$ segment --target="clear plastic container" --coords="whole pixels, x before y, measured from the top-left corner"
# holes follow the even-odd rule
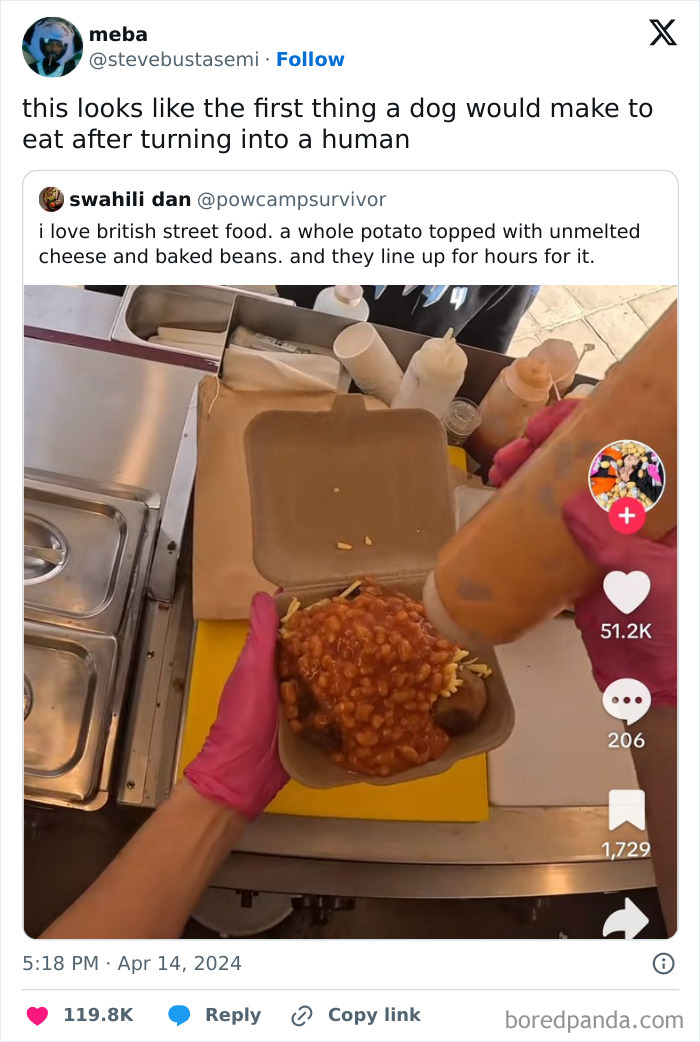
[[[448,445],[460,447],[464,445],[468,437],[474,432],[481,422],[481,412],[477,404],[467,399],[455,398],[450,404],[442,419],[446,434]]]
[[[494,645],[514,640],[537,623],[556,614],[602,579],[600,570],[586,558],[570,534],[560,510],[573,494],[587,488],[590,463],[600,448],[624,436],[648,444],[663,458],[666,469],[666,493],[646,518],[643,536],[657,540],[675,526],[677,485],[677,388],[676,365],[677,315],[675,304],[588,397],[584,398],[570,416],[500,491],[441,549],[434,573],[428,579],[424,593],[426,607],[433,623],[455,641],[469,648],[470,635]]]
[[[392,403],[392,408],[423,408],[441,419],[462,384],[467,365],[467,354],[456,342],[450,329],[443,338],[429,338],[412,357],[403,378],[397,394]]]
[[[482,417],[480,425],[467,441],[468,454],[481,466],[490,466],[496,451],[523,434],[529,418],[548,402],[552,383],[552,379],[545,362],[529,357],[516,359],[502,370],[487,392],[480,405]]]
[[[313,305],[313,310],[339,317],[354,319],[361,322],[366,321],[369,315],[369,306],[363,295],[362,286],[341,286],[329,286],[319,293]]]

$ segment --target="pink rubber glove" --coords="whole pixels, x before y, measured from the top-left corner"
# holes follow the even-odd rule
[[[572,535],[588,559],[600,567],[605,574],[611,571],[642,571],[650,578],[650,592],[642,605],[627,616],[613,606],[605,595],[601,582],[593,591],[579,600],[575,606],[575,618],[592,664],[594,677],[601,691],[614,681],[623,678],[632,678],[644,683],[650,691],[654,705],[676,705],[677,682],[677,558],[675,529],[657,543],[637,535],[617,534],[610,525],[607,514],[597,505],[588,491],[583,489],[564,504],[563,517]],[[601,631],[603,622],[620,624],[621,632],[626,633],[629,623],[650,623],[651,639],[602,638]]]
[[[570,414],[580,403],[580,399],[567,399],[545,407],[536,413],[528,422],[524,436],[509,443],[496,453],[488,477],[491,484],[497,487],[502,486]]]
[[[235,809],[251,820],[258,816],[289,779],[279,759],[277,747],[279,684],[275,667],[275,652],[279,621],[274,602],[268,594],[258,593],[252,601],[249,634],[244,648],[233,671],[223,689],[216,719],[201,751],[184,771],[188,781],[203,797]]]

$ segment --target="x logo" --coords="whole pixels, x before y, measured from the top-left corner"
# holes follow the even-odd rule
[[[658,41],[662,39],[669,45],[673,46],[677,45],[676,42],[668,31],[668,30],[674,23],[676,19],[670,19],[666,25],[663,25],[659,19],[650,19],[651,24],[657,31],[657,35],[651,43],[650,46],[655,45]]]

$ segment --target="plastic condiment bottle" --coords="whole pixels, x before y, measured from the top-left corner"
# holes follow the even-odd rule
[[[573,344],[567,340],[549,338],[530,351],[529,357],[543,362],[546,366],[561,397],[572,385],[580,359],[578,354]]]
[[[363,295],[362,286],[341,286],[329,286],[319,293],[313,305],[313,310],[340,317],[351,318],[362,322],[366,321],[369,315],[369,306]]]
[[[643,442],[660,455],[666,471],[665,493],[646,517],[642,537],[658,540],[676,525],[677,467],[677,391],[676,362],[677,314],[675,304],[600,384],[593,395],[583,399],[569,417],[514,476],[440,551],[436,568],[428,578],[423,599],[433,623],[458,644],[471,650],[481,642],[492,645],[513,641],[538,622],[551,617],[602,580],[604,574],[586,558],[571,535],[560,512],[563,505],[574,493],[587,489],[590,464],[599,450],[623,436]]]
[[[480,404],[482,417],[480,426],[467,441],[466,446],[469,455],[480,464],[489,466],[497,450],[523,434],[529,418],[548,402],[553,380],[545,363],[531,357],[515,359],[511,364],[503,368]]]
[[[412,357],[396,396],[392,402],[392,408],[422,408],[442,419],[449,406],[462,384],[467,366],[467,355],[452,336],[453,330],[449,329],[443,338],[429,338]]]

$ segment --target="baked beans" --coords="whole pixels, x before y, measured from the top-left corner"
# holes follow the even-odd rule
[[[354,598],[339,596],[297,611],[283,622],[279,640],[279,667],[283,710],[292,730],[322,745],[335,763],[351,771],[383,777],[432,761],[443,754],[451,739],[430,715],[437,698],[453,686],[461,649],[439,635],[426,616],[424,607],[403,594],[384,589],[372,580],[363,580]]]

